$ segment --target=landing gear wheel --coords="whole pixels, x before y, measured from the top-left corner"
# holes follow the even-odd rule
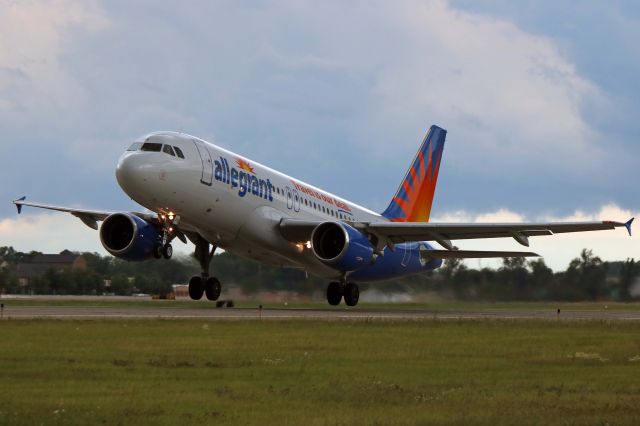
[[[202,298],[204,291],[204,287],[203,280],[200,276],[195,276],[190,279],[188,289],[190,298],[194,300],[199,300]]]
[[[158,259],[162,258],[163,254],[163,246],[160,244],[156,244],[153,249],[153,254],[154,258]]]
[[[339,305],[341,301],[343,294],[343,289],[341,283],[337,282],[331,282],[327,288],[327,300],[330,305],[335,306]]]
[[[204,285],[204,289],[207,299],[213,301],[217,300],[220,296],[221,290],[221,284],[218,279],[214,277],[209,277],[206,281]]]
[[[353,283],[347,283],[344,289],[344,298],[346,306],[356,306],[358,302],[359,298],[359,289],[357,285]]]
[[[194,255],[199,262],[201,269],[201,277],[195,277],[191,280],[199,279],[200,287],[196,289],[194,285],[194,291],[192,296],[191,283],[190,281],[189,292],[191,297],[194,298],[193,295],[197,296],[197,300],[201,298],[205,291],[208,300],[216,300],[220,297],[221,287],[220,282],[214,277],[209,277],[210,263],[217,248],[217,246],[211,246],[209,242],[199,235],[197,237],[194,242],[196,247]]]
[[[171,244],[167,244],[163,247],[162,248],[162,255],[165,259],[169,259],[172,257],[173,251],[172,246]]]

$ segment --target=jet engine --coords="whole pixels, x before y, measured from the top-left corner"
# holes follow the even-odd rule
[[[314,254],[319,260],[331,267],[343,272],[353,271],[370,264],[373,258],[373,247],[367,237],[361,232],[347,224],[340,222],[324,222],[316,227],[313,231],[311,237],[311,247]]]
[[[100,229],[100,236],[101,242],[105,249],[111,254],[116,257],[131,261],[141,261],[153,255],[154,248],[159,242],[160,234],[156,226],[130,213],[113,213],[104,220]]]

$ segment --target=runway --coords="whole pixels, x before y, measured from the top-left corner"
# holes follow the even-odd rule
[[[6,304],[3,311],[3,320],[14,319],[141,319],[161,319],[166,320],[179,319],[228,320],[409,320],[460,320],[481,319],[494,320],[515,319],[558,320],[614,320],[635,321],[640,320],[640,311],[574,310],[564,310],[559,314],[554,310],[543,310],[523,309],[519,310],[503,309],[463,310],[414,310],[350,308],[304,309],[273,309],[197,307],[94,307],[72,306],[13,306]]]

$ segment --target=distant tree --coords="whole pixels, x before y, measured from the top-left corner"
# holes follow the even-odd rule
[[[525,300],[529,295],[527,285],[528,272],[526,268],[526,259],[522,257],[505,257],[503,260],[503,264],[499,271],[500,280],[504,287],[502,291],[503,297],[499,298],[503,300]]]
[[[441,268],[440,273],[443,277],[445,281],[444,285],[450,289],[454,294],[456,298],[463,299],[467,299],[470,295],[470,290],[471,286],[468,279],[468,269],[461,258],[451,258],[446,260]]]
[[[134,288],[133,284],[125,274],[115,274],[111,279],[111,284],[110,291],[117,295],[132,295]]]
[[[570,300],[596,300],[603,297],[608,296],[605,291],[605,284],[607,272],[607,267],[600,258],[594,255],[592,250],[583,249],[579,258],[573,259],[564,275],[564,285],[570,290]]]
[[[619,280],[619,296],[622,301],[632,301],[631,290],[631,286],[635,283],[636,279],[640,274],[640,262],[636,262],[633,258],[628,258],[622,265],[620,269]]]
[[[547,299],[551,293],[551,289],[553,285],[554,275],[553,271],[548,267],[543,259],[539,258],[528,262],[527,265],[530,271],[528,277],[530,293],[530,298],[533,300],[540,300]]]

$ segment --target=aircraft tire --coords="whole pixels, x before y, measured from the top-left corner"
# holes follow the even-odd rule
[[[165,259],[169,259],[171,258],[173,253],[173,249],[171,244],[167,244],[163,247],[162,248],[162,255]]]
[[[207,300],[216,301],[220,297],[221,291],[221,284],[218,279],[214,277],[209,277],[206,281],[204,285],[204,289]]]
[[[160,244],[156,244],[153,249],[153,254],[154,258],[158,259],[162,258],[163,254],[163,246]]]
[[[343,288],[340,282],[331,282],[327,288],[327,300],[330,305],[335,306],[339,305],[341,301],[343,294]]]
[[[346,306],[356,306],[359,300],[359,289],[356,283],[347,283],[344,289],[344,298]]]
[[[204,291],[204,286],[202,277],[195,276],[190,279],[188,289],[190,298],[194,300],[199,300],[202,298]]]

